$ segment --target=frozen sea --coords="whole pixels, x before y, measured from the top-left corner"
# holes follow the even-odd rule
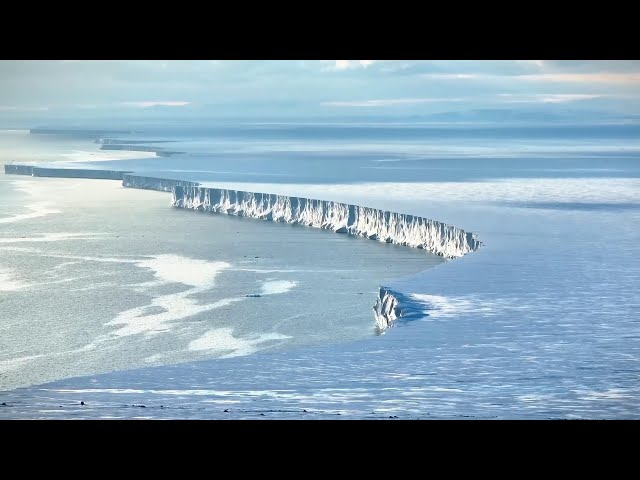
[[[440,264],[442,259],[426,252],[297,226],[172,209],[169,193],[126,189],[118,181],[36,178],[0,174],[0,389],[4,390],[68,377],[209,358],[247,355],[263,350],[295,349],[307,345],[344,342],[376,335],[372,307],[380,283]],[[27,135],[22,148],[32,145]],[[65,152],[69,145],[60,143],[60,151]]]
[[[436,127],[425,125],[306,125],[231,126],[220,131],[179,136],[172,147],[185,153],[177,156],[100,162],[101,166],[202,182],[207,185],[334,200],[425,216],[475,232],[484,245],[480,250],[432,269],[420,268],[374,280],[396,292],[416,314],[401,320],[382,337],[366,336],[283,351],[259,352],[247,356],[127,371],[61,381],[3,393],[2,418],[525,418],[640,418],[640,127],[632,125],[498,128]],[[358,252],[363,244],[378,248],[380,243],[348,238]],[[203,217],[191,212],[172,212],[188,219]],[[325,232],[314,232],[324,239],[342,237]],[[289,308],[299,302],[291,288]],[[237,223],[250,224],[246,219],[226,219]],[[150,198],[157,192],[134,192]],[[270,228],[263,221],[255,229]]]

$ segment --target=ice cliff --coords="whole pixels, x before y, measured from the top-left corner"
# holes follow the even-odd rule
[[[337,202],[263,193],[256,193],[234,190],[176,185],[172,191],[172,205],[176,207],[297,224],[363,237],[389,243],[424,249],[437,255],[447,258],[456,258],[478,249],[480,243],[473,233],[427,218]]]
[[[36,177],[78,178],[95,179],[102,179],[121,180],[127,172],[114,170],[74,168],[62,168],[42,167],[31,165],[9,164],[5,164],[4,168],[5,174],[22,175],[26,175]]]
[[[374,313],[376,332],[381,333],[390,327],[396,319],[402,315],[402,312],[397,298],[395,293],[384,287],[380,287],[378,297],[373,307]]]
[[[425,315],[424,306],[417,303],[403,294],[385,287],[380,287],[376,302],[373,306],[376,333],[380,334],[389,328],[392,327],[398,318],[402,317],[404,321],[419,318],[423,318]]]
[[[144,176],[139,175],[125,174],[122,178],[122,185],[129,188],[144,189],[171,192],[175,186],[193,187],[198,186],[199,183],[188,181],[176,180]]]

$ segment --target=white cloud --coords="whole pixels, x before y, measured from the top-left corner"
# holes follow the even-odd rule
[[[380,107],[402,105],[409,105],[442,102],[460,102],[466,100],[462,98],[446,98],[412,98],[390,99],[382,99],[358,101],[336,101],[322,102],[321,105],[327,107]]]
[[[546,65],[545,61],[543,60],[517,60],[516,62],[524,64],[531,65],[541,68],[545,67]]]
[[[431,79],[476,79],[481,76],[477,74],[469,74],[465,73],[455,74],[443,74],[437,73],[439,74],[424,74],[420,75],[424,78]]]
[[[603,97],[603,95],[583,94],[552,94],[548,95],[542,95],[538,96],[541,102],[546,103],[563,103],[577,101],[586,100],[590,100]]]
[[[602,98],[624,100],[640,100],[640,95],[628,94],[610,94],[606,93],[592,94],[506,94],[499,94],[498,97],[503,98],[505,102],[512,103],[562,103]]]
[[[372,65],[377,61],[374,60],[335,60],[334,64],[328,70],[339,70],[337,71],[345,70],[361,68],[367,68]]]
[[[157,106],[165,106],[176,107],[189,105],[192,102],[182,101],[137,101],[133,102],[121,102],[121,105],[126,106],[132,107],[145,108]]]
[[[603,72],[599,73],[554,73],[530,75],[517,75],[512,78],[528,81],[534,81],[560,83],[601,83],[619,85],[636,85],[640,84],[640,73],[608,72]]]
[[[585,100],[590,100],[598,98],[608,97],[608,95],[598,94],[534,94],[530,95],[524,94],[499,94],[498,96],[504,99],[505,102],[510,103],[564,103]]]
[[[50,109],[47,107],[41,107],[19,106],[6,106],[0,105],[0,112],[27,112],[46,111]]]
[[[403,71],[415,66],[415,62],[408,62],[400,63],[397,61],[392,61],[390,62],[386,62],[386,66],[385,66],[380,69],[382,72],[391,73]]]
[[[598,73],[550,73],[530,74],[460,73],[435,73],[421,74],[420,78],[431,79],[451,80],[460,79],[489,80],[497,81],[510,80],[530,82],[561,83],[598,84],[623,85],[632,85],[636,86],[640,85],[640,72],[600,72]],[[543,62],[538,65],[542,68]]]

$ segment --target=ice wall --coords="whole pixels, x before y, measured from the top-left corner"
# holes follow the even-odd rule
[[[140,176],[140,175],[125,174],[123,177],[123,184],[122,182],[123,187],[153,190],[171,192],[175,186],[194,187],[200,185],[197,183],[188,181],[167,179],[155,177]]]
[[[106,179],[121,180],[126,172],[113,170],[84,169],[68,168],[64,168],[34,167],[32,176],[37,177],[77,178],[98,179]]]
[[[62,168],[40,167],[31,165],[9,164],[5,164],[4,168],[5,174],[26,175],[36,177],[76,178],[99,179],[110,179],[121,180],[126,172],[114,170],[87,169],[75,168]]]
[[[32,176],[33,174],[33,166],[31,165],[7,164],[4,164],[4,170],[5,174],[21,175],[25,175]]]
[[[390,243],[424,249],[437,255],[447,258],[456,258],[478,249],[480,243],[472,233],[437,221],[421,217],[337,202],[271,194],[192,186],[177,186],[173,189],[172,205],[179,208],[193,209],[302,225],[334,231]]]
[[[425,315],[424,306],[409,298],[403,294],[385,287],[380,287],[377,299],[373,307],[375,323],[376,333],[380,334],[389,328],[392,327],[398,318],[402,317],[404,321],[419,318],[423,318]]]
[[[395,292],[389,290],[384,287],[380,287],[378,297],[373,307],[375,321],[375,325],[377,333],[381,333],[392,326],[393,322],[402,314]]]

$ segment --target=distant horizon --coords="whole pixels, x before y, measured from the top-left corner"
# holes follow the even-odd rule
[[[0,130],[28,130],[38,128],[121,128],[130,129],[142,124],[146,126],[170,125],[174,122],[184,126],[193,125],[214,125],[226,122],[249,125],[303,125],[345,124],[380,125],[409,124],[437,126],[494,126],[538,126],[552,124],[559,125],[640,124],[640,114],[623,114],[592,111],[579,111],[569,110],[546,112],[498,108],[494,109],[477,109],[420,114],[370,115],[354,115],[346,116],[324,115],[256,116],[235,115],[231,114],[217,115],[209,112],[198,115],[190,115],[186,112],[177,116],[174,112],[152,115],[122,115],[115,112],[105,112],[80,115],[74,112],[41,115],[14,115],[10,118],[3,117],[0,113]]]
[[[640,61],[464,60],[443,61],[366,60],[190,61],[110,61],[18,61],[0,60],[0,124],[66,121],[70,118],[88,119],[159,120],[171,117],[202,119],[254,118],[258,119],[325,118],[343,119],[376,118],[384,119],[468,115],[473,111],[478,117],[493,112],[513,112],[514,116],[531,116],[573,118],[608,116],[637,118],[640,110]]]

